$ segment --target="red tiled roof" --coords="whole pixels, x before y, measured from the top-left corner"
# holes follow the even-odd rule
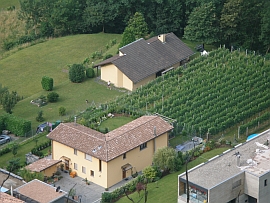
[[[27,169],[32,170],[30,171],[40,172],[48,168],[61,162],[61,160],[55,160],[49,159],[45,157],[45,158],[40,159],[32,163],[25,167]]]
[[[0,202],[3,203],[24,203],[24,201],[18,199],[8,194],[1,192],[0,193]]]
[[[51,133],[47,135],[48,138],[85,153],[95,157],[104,161],[109,161],[137,147],[146,142],[151,140],[155,137],[154,132],[154,128],[157,136],[159,136],[173,129],[173,126],[172,126],[161,118],[157,116],[143,116],[129,123],[106,134],[101,133],[84,126],[78,124],[72,123],[62,123],[54,129]]]
[[[60,190],[60,192],[56,192],[56,188],[43,182],[36,179],[35,179],[22,186],[21,186],[14,190],[16,192],[31,199],[36,201],[40,203],[46,203],[54,201],[61,198],[66,195],[66,192]]]

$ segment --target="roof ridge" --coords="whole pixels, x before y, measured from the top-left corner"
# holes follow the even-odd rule
[[[146,122],[141,123],[141,124],[136,126],[136,127],[131,128],[130,127],[128,131],[123,132],[120,134],[111,138],[108,138],[107,135],[111,133],[110,132],[114,132],[112,131],[111,131],[107,133],[105,134],[106,138],[106,142],[109,141],[110,141],[123,135],[123,134],[127,134],[126,133],[131,131],[140,126],[144,125],[149,122],[159,117],[159,116],[150,115],[146,117],[154,117]],[[124,126],[122,126],[114,130],[115,131],[120,128]],[[125,125],[132,123],[130,122]],[[140,118],[142,118],[141,116]],[[136,121],[135,119],[134,121]]]
[[[104,141],[106,140],[104,134],[92,129],[87,127],[83,125],[80,126],[82,126],[89,129],[90,130],[92,130],[96,132],[102,136],[104,137],[102,139],[96,136],[94,136],[91,134],[87,133],[83,131],[80,131],[80,130],[76,128],[71,126],[64,123],[63,124],[68,127],[73,129],[74,130],[78,131],[79,132],[95,138],[99,140]]]
[[[138,39],[128,44],[123,46],[124,47],[119,48],[119,50],[132,44],[137,42],[138,41],[143,40],[145,39],[142,38]]]

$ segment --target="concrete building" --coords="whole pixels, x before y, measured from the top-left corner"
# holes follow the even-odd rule
[[[199,165],[188,171],[188,179],[190,195],[190,203],[206,203],[204,202],[213,203],[266,203],[270,202],[270,151],[269,147],[270,137],[270,129],[244,143],[240,144],[218,156],[214,157],[206,162]],[[178,203],[182,203],[186,202],[187,196],[186,191],[187,188],[186,173],[178,175]]]
[[[124,179],[152,164],[152,158],[155,151],[159,148],[168,146],[168,134],[174,128],[170,124],[158,116],[143,116],[135,120],[106,134],[104,134],[76,123],[62,123],[53,130],[47,137],[52,140],[52,159],[57,160],[62,160],[65,165],[65,169],[75,171],[77,175],[103,187],[108,188],[114,185]]]

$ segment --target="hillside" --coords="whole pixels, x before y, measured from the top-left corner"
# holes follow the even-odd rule
[[[24,99],[17,104],[13,110],[13,114],[17,116],[31,121],[33,129],[40,123],[35,120],[37,113],[42,110],[45,121],[53,121],[73,116],[79,112],[83,111],[90,106],[93,101],[96,105],[110,100],[124,93],[115,90],[109,91],[105,85],[97,83],[94,79],[86,79],[83,83],[77,84],[71,83],[68,78],[68,64],[78,63],[82,63],[86,57],[90,57],[90,65],[92,61],[90,56],[93,52],[102,50],[104,54],[116,54],[118,43],[107,50],[105,47],[111,40],[115,39],[119,43],[122,35],[98,33],[100,34],[78,35],[58,38],[20,50],[8,57],[0,60],[0,80],[3,86],[7,86],[10,91],[17,91]],[[60,95],[58,102],[49,104],[40,108],[35,105],[30,104],[30,101],[36,99],[42,95],[46,96],[49,93],[42,89],[41,82],[42,76],[48,76],[53,78],[54,82],[54,90]],[[60,118],[58,111],[60,107],[66,108],[66,116]],[[86,98],[89,102],[88,104],[85,102]],[[1,108],[0,113],[5,112]]]
[[[141,115],[147,113],[158,113],[177,120],[174,132],[179,133],[184,130],[191,135],[204,135],[208,132],[212,135],[225,132],[225,130],[234,126],[242,124],[257,116],[262,115],[265,110],[269,110],[270,102],[270,88],[269,84],[270,80],[270,68],[269,61],[265,62],[263,57],[250,54],[247,55],[243,52],[235,51],[231,53],[226,49],[221,48],[211,52],[208,57],[199,57],[191,61],[186,67],[182,67],[168,73],[162,77],[160,77],[141,88],[131,94],[124,95],[113,102],[102,105],[104,110],[96,110],[96,115],[93,113],[85,113],[84,117],[94,122],[93,116],[100,116],[106,112],[126,112],[135,115]]]
[[[122,35],[114,34],[106,34],[100,33],[98,34],[90,34],[70,36],[53,39],[43,43],[38,44],[19,51],[8,57],[0,60],[0,80],[3,86],[7,86],[10,90],[17,91],[19,95],[23,96],[25,98],[37,93],[42,90],[40,82],[43,75],[54,78],[54,86],[58,86],[64,81],[68,81],[67,66],[69,64],[78,63],[82,63],[84,59],[94,52],[102,49],[105,50],[105,46],[110,40],[115,39],[119,42]]]

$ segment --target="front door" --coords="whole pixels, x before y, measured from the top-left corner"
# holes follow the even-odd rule
[[[126,177],[126,171],[124,169],[122,172],[122,179],[125,179]]]
[[[65,170],[69,170],[69,160],[65,160]]]

